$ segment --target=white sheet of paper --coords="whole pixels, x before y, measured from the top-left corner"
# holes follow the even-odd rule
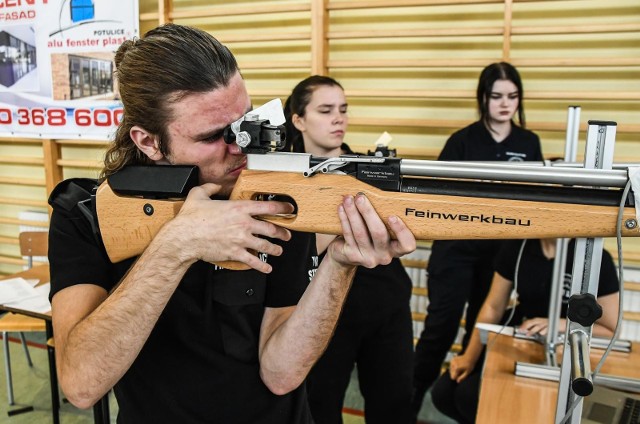
[[[5,304],[26,298],[39,295],[35,288],[30,285],[24,278],[13,278],[6,280],[0,281],[0,304]]]
[[[21,278],[8,279],[0,282],[0,304],[16,309],[41,313],[45,313],[51,311],[51,306],[48,297],[50,289],[50,283],[44,284],[35,288],[31,286],[30,282]]]
[[[27,282],[33,287],[34,287],[41,281],[38,279],[26,279]]]

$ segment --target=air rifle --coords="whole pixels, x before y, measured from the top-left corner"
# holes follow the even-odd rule
[[[333,158],[316,157],[308,154],[275,152],[265,148],[265,144],[281,145],[284,141],[270,135],[255,148],[252,141],[242,147],[247,154],[247,169],[242,171],[231,195],[231,200],[252,200],[285,199],[295,206],[294,213],[284,216],[263,216],[259,218],[292,230],[329,234],[342,234],[337,208],[345,195],[365,194],[384,221],[392,215],[400,217],[418,240],[607,237],[615,236],[618,214],[624,188],[629,180],[626,169],[603,170],[527,164],[428,161],[375,156],[346,155]],[[96,195],[96,211],[102,239],[111,260],[116,262],[142,253],[164,223],[177,214],[189,190],[198,183],[196,167],[184,166],[131,166],[109,177],[99,188]],[[632,194],[624,200],[621,236],[640,236],[636,203]],[[261,127],[269,123],[257,122]]]

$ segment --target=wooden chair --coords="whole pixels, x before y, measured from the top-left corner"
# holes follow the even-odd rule
[[[18,332],[20,336],[29,367],[33,366],[24,334],[26,332],[45,332],[46,325],[44,320],[23,315],[9,313],[5,313],[0,319],[0,330],[2,334],[5,364],[7,391],[9,405],[15,405],[13,390],[10,357],[8,340],[10,332]],[[47,256],[48,248],[48,232],[30,232],[23,232],[19,234],[19,242],[21,255],[27,257],[27,265],[30,269],[33,265],[33,256]]]

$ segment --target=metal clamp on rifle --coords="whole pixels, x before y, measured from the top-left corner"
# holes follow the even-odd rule
[[[286,135],[285,127],[283,125],[284,119],[281,102],[277,99],[269,102],[254,111],[249,112],[239,119],[228,126],[224,129],[223,136],[225,143],[230,144],[235,143],[240,147],[243,153],[254,153],[263,154],[274,150],[279,151],[285,147]]]

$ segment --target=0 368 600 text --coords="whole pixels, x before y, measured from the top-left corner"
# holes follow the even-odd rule
[[[92,109],[84,108],[74,109],[72,113],[68,113],[67,109],[63,108],[43,108],[36,107],[32,108],[19,108],[14,111],[8,108],[0,108],[0,125],[9,125],[16,124],[22,126],[52,126],[57,127],[69,124],[74,124],[80,127],[88,127],[92,126],[101,127],[109,127],[119,125],[123,112],[122,108],[109,109],[103,108],[98,108]]]

